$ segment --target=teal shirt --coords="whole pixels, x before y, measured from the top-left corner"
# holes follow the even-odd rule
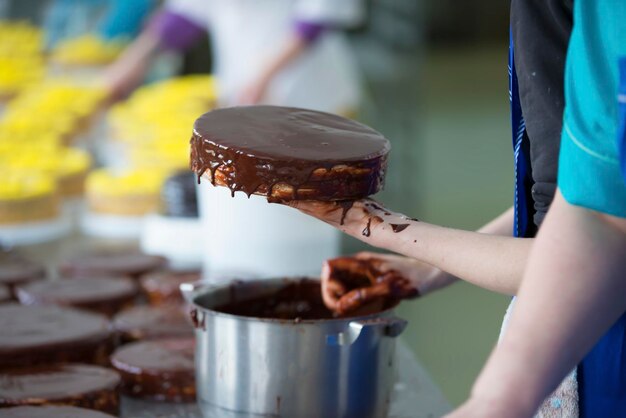
[[[574,23],[567,55],[565,78],[565,108],[559,164],[558,184],[562,194],[569,203],[620,217],[626,217],[626,185],[621,175],[618,150],[618,131],[619,117],[618,94],[620,90],[619,81],[619,59],[626,56],[626,0],[575,0],[574,5]]]

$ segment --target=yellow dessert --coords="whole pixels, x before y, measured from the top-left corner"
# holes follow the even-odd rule
[[[56,142],[68,142],[79,131],[85,126],[90,116],[96,112],[104,97],[104,90],[96,86],[90,86],[73,83],[69,81],[52,79],[30,86],[7,104],[5,112],[0,122],[0,140],[7,139],[16,142],[38,141],[42,138],[48,138]]]
[[[42,172],[30,170],[20,170],[1,167],[0,172],[1,179],[0,186],[0,224],[5,225],[17,224],[26,222],[47,220],[56,218],[59,213],[59,203],[55,181]]]
[[[91,156],[86,152],[77,148],[61,147],[49,144],[42,144],[38,146],[14,145],[13,147],[0,145],[0,162],[7,167],[23,170],[38,170],[57,182],[60,197],[77,197],[83,193],[86,175],[91,165]]]
[[[104,65],[113,62],[123,50],[127,44],[127,39],[123,39],[107,41],[96,35],[92,34],[88,34],[66,40],[59,43],[57,47],[53,50],[51,59],[56,63],[68,66],[95,66]]]
[[[92,172],[87,176],[86,191],[88,206],[91,212],[101,214],[131,216],[138,216],[157,211],[159,206],[159,196],[161,187],[165,178],[165,172],[157,170],[136,170],[119,173],[105,169],[100,169]]]
[[[43,39],[42,31],[36,27],[25,22],[0,21],[0,65],[0,99],[8,99],[23,89],[42,79],[45,73],[45,67],[42,53]]]
[[[216,92],[214,79],[208,75],[191,75],[172,79],[148,85],[137,90],[128,100],[113,107],[109,113],[108,119],[115,138],[123,145],[133,166],[140,168],[158,168],[171,171],[188,166],[189,145],[187,141],[180,138],[188,138],[195,114],[206,112],[215,106]]]

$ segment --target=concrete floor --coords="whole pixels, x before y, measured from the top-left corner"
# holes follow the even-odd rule
[[[415,117],[420,121],[414,144],[417,177],[412,183],[418,200],[414,215],[431,223],[467,229],[477,228],[512,204],[513,173],[507,86],[507,45],[492,45],[482,47],[436,50],[426,54],[421,70],[420,113]],[[398,313],[411,321],[404,337],[440,386],[451,403],[458,404],[466,398],[473,382],[497,338],[502,317],[510,299],[466,284],[458,284],[416,301],[405,302]]]

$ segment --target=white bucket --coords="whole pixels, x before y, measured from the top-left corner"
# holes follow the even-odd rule
[[[199,207],[203,231],[204,270],[206,278],[228,277],[231,272],[245,273],[258,277],[272,277],[310,275],[318,276],[324,260],[338,256],[340,249],[340,235],[337,230],[324,223],[287,206],[268,203],[265,197],[253,195],[249,198],[240,191],[232,198],[228,187],[214,187],[205,179],[198,188]]]

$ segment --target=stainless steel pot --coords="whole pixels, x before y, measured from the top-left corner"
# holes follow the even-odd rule
[[[296,321],[245,317],[216,312],[213,308],[230,302],[233,295],[233,287],[227,284],[214,286],[195,283],[182,285],[181,289],[195,310],[196,320],[196,374],[198,399],[205,417],[259,415],[295,418],[349,418],[386,417],[392,391],[396,379],[395,338],[405,329],[406,321],[395,317],[391,309],[371,315],[341,319]],[[291,279],[269,279],[238,283],[236,299],[241,300],[274,293],[291,283]]]

